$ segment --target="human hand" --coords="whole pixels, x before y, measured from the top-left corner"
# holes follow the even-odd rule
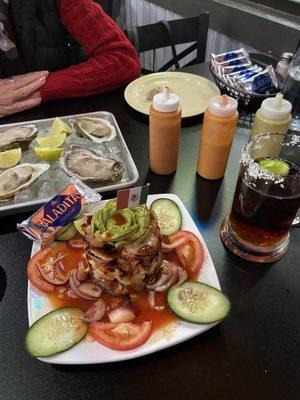
[[[41,102],[41,97],[38,90],[45,84],[49,71],[38,71],[36,72],[28,73],[23,75],[15,76],[5,79],[0,79],[0,115],[3,116],[9,115],[31,108],[38,106]]]

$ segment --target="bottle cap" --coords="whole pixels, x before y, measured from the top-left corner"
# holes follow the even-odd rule
[[[283,54],[282,52],[281,58],[282,60],[286,60],[290,61],[293,57],[293,53],[289,52],[284,52]]]
[[[292,104],[288,101],[284,99],[283,98],[283,94],[279,93],[275,96],[277,97],[268,98],[263,101],[261,105],[261,113],[268,118],[277,120],[284,119],[288,118],[290,114],[292,108]]]
[[[178,110],[179,106],[179,98],[176,94],[172,93],[170,93],[169,89],[165,86],[162,93],[160,93],[156,94],[153,98],[153,108],[158,111],[163,112],[172,112]]]
[[[221,117],[228,117],[232,116],[236,113],[237,109],[238,103],[235,99],[226,95],[221,95],[223,96],[216,96],[211,99],[209,103],[208,109],[210,113],[216,116]]]

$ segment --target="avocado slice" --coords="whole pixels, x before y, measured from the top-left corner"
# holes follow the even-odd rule
[[[149,232],[150,216],[150,211],[145,204],[135,207],[117,210],[117,199],[112,199],[100,210],[95,213],[92,220],[93,235],[103,241],[118,248],[125,246],[128,243],[132,243],[133,246],[141,243]]]
[[[146,205],[140,205],[142,206],[135,207],[133,211],[134,211],[139,228],[135,235],[132,236],[131,239],[133,246],[137,246],[138,245],[144,240],[147,235],[149,231],[150,219],[150,211]]]

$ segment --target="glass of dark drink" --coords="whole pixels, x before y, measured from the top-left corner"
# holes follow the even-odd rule
[[[255,137],[243,148],[238,179],[230,215],[226,217],[221,226],[220,233],[223,243],[235,254],[245,259],[261,263],[266,263],[278,260],[287,252],[289,240],[289,230],[300,207],[300,135],[267,133]]]

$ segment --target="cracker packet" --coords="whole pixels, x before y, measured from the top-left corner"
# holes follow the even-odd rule
[[[87,206],[100,202],[101,198],[101,195],[97,193],[79,180],[73,178],[68,186],[64,188],[61,192],[44,205],[30,217],[26,220],[18,224],[17,227],[25,236],[34,241],[41,242],[51,242],[55,237],[59,230],[73,220],[80,214],[82,213]]]
[[[244,79],[242,78],[239,82],[240,87],[244,90],[252,93],[256,93],[260,94],[265,93],[273,87],[278,87],[278,82],[272,65],[268,65],[265,69],[250,77]]]
[[[247,51],[243,48],[242,48],[240,49],[239,49],[228,52],[221,53],[216,55],[217,54],[212,53],[211,56],[211,60],[215,61],[216,63],[220,63],[226,61],[238,58],[239,57],[249,57],[249,55]]]

